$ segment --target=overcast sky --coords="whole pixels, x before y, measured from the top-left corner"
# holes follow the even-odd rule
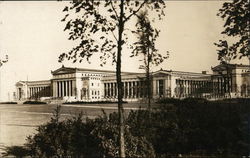
[[[63,52],[69,51],[77,43],[67,40],[68,36],[67,32],[63,31],[65,24],[60,21],[64,16],[63,9],[68,2],[44,1],[40,2],[28,1],[23,2],[19,1],[5,1],[0,3],[0,58],[7,54],[9,55],[9,62],[0,68],[0,100],[7,100],[8,94],[12,95],[15,83],[20,80],[45,80],[51,78],[51,71],[61,67],[62,64],[57,62],[59,55]],[[218,63],[217,59],[216,48],[213,43],[218,41],[222,37],[220,33],[223,29],[223,22],[221,18],[216,16],[217,12],[222,5],[224,1],[168,1],[163,21],[157,26],[161,31],[160,37],[157,42],[158,49],[162,52],[166,51],[170,51],[170,58],[154,70],[162,68],[182,71],[199,72],[206,70],[211,72],[211,66],[216,66]],[[129,52],[123,55],[122,67],[123,71],[138,71],[139,64],[138,59],[129,58]],[[94,57],[89,65],[87,62],[79,64],[73,64],[65,61],[64,65],[74,67],[114,70],[110,63],[101,68],[97,64],[98,57]]]

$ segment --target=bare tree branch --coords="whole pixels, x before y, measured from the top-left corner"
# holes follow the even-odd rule
[[[117,19],[119,18],[118,14],[114,7],[112,0],[110,0],[110,2],[112,9],[113,10],[115,14]]]

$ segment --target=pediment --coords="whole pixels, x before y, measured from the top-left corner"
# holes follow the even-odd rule
[[[218,65],[212,68],[213,71],[221,71],[229,69],[235,68],[236,65],[232,64],[221,64],[219,65]]]
[[[16,83],[16,86],[24,86],[26,84],[22,81],[20,81]]]
[[[158,71],[152,74],[154,75],[152,76],[157,77],[161,77],[170,75],[170,73],[165,71]]]
[[[76,70],[77,69],[73,68],[62,67],[56,70],[51,72],[53,75],[66,74],[68,74],[76,72]]]

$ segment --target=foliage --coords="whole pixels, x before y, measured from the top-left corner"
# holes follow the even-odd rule
[[[92,120],[88,119],[85,121],[82,120],[82,114],[67,120],[60,121],[60,108],[57,108],[50,122],[37,128],[38,133],[33,136],[28,137],[27,141],[26,146],[29,150],[29,155],[35,157],[53,157],[51,156],[64,157],[68,156],[75,157],[114,157],[118,157],[119,146],[118,131],[119,126],[118,117],[117,113],[113,113],[108,116],[104,113],[103,116],[100,116]],[[152,146],[144,137],[134,136],[132,135],[128,126],[126,126],[125,131],[125,138],[127,141],[125,142],[126,148],[126,153],[127,157],[155,157],[154,151]]]
[[[8,61],[8,55],[6,55],[5,59],[0,59],[0,67],[5,63]]]
[[[36,101],[26,101],[22,104],[48,104],[46,102]]]
[[[124,26],[129,20],[138,14],[138,12],[144,8],[146,8],[152,12],[157,12],[160,19],[164,15],[163,8],[165,8],[164,1],[160,0],[134,0],[136,1],[127,0],[119,2],[110,0],[100,1],[85,0],[83,1],[77,1],[71,2],[71,6],[66,6],[63,11],[66,12],[65,17],[61,20],[66,22],[66,26],[64,30],[69,32],[69,40],[76,40],[80,42],[78,46],[74,48],[68,53],[64,53],[59,57],[59,61],[63,61],[65,59],[82,62],[84,57],[88,62],[90,58],[94,53],[100,53],[100,59],[104,65],[107,59],[112,57],[114,63],[116,60],[117,54],[116,49],[118,46],[118,35],[116,33],[117,30]],[[122,32],[124,38],[121,39],[122,45],[128,43],[128,34],[130,29],[125,29],[124,27],[124,32]],[[123,2],[124,7],[124,11],[123,15],[119,15],[120,7]],[[123,26],[119,25],[119,20],[122,16],[122,24]]]
[[[247,155],[250,147],[249,138],[250,140],[249,129],[250,108],[247,102],[243,101],[236,102],[220,101],[207,101],[202,99],[188,98],[188,99],[176,101],[172,99],[172,103],[169,99],[167,104],[161,104],[160,108],[154,109],[151,113],[151,115],[149,119],[149,112],[144,110],[130,112],[127,121],[132,130],[131,130],[134,135],[144,135],[148,141],[152,143],[157,157],[176,156],[180,154],[185,155],[196,155],[200,156],[202,155],[220,157],[231,157]],[[152,122],[148,121],[151,117]]]
[[[238,39],[236,42],[231,45],[228,44],[227,40],[219,40],[219,42],[214,44],[220,48],[220,50],[218,50],[218,58],[220,59],[225,57],[228,58],[232,57],[235,58],[238,56],[241,58],[241,57],[250,55],[249,53],[250,51],[250,41],[249,36],[250,28],[249,19],[250,15],[249,12],[250,4],[248,0],[234,0],[231,2],[226,2],[224,3],[222,8],[220,9],[218,14],[221,18],[226,19],[224,26],[225,30],[221,33],[231,37],[237,37]]]
[[[11,147],[6,147],[5,150],[5,154],[4,152],[3,156],[14,156],[18,158],[21,158],[28,155],[28,149],[24,148],[26,147],[20,146],[9,146]]]
[[[150,110],[151,106],[151,93],[152,77],[150,73],[151,73],[151,66],[154,65],[156,66],[160,64],[166,59],[168,58],[168,51],[166,56],[161,55],[163,54],[158,53],[158,49],[156,49],[155,44],[156,40],[159,36],[159,30],[153,28],[153,27],[148,17],[148,13],[147,11],[143,11],[139,13],[138,18],[136,25],[136,30],[132,32],[137,35],[137,42],[134,43],[132,47],[133,49],[131,57],[135,56],[139,56],[142,55],[143,57],[143,65],[140,65],[140,68],[144,69],[146,72],[147,91],[148,103],[148,107]]]
[[[160,30],[154,29],[148,17],[148,12],[146,11],[142,11],[138,16],[138,20],[136,24],[136,30],[132,32],[137,35],[137,42],[134,43],[132,47],[133,49],[131,57],[141,55],[143,55],[144,59],[143,62],[145,63],[142,65],[140,65],[146,69],[149,69],[150,65],[148,64],[156,65],[156,66],[165,61],[163,60],[168,58],[168,51],[166,56],[164,56],[161,54],[157,52],[160,50],[156,49],[155,44],[156,40],[159,36]]]
[[[128,115],[125,121],[125,141],[126,148],[125,152],[127,157],[177,157],[179,154],[186,155],[225,157],[236,157],[248,154],[250,146],[249,142],[250,138],[249,128],[250,122],[250,109],[247,100],[236,99],[234,100],[208,101],[200,99],[190,98],[169,103],[163,104],[151,110],[143,110],[131,111]],[[49,157],[53,156],[64,157],[68,156],[75,157],[119,157],[119,122],[117,113],[112,113],[108,116],[105,112],[100,116],[94,119],[89,119],[83,120],[81,114],[72,118],[60,121],[60,107],[55,112],[50,122],[38,128],[38,133],[29,138],[24,148],[28,150],[29,155],[35,157]]]
[[[88,101],[74,101],[70,102],[65,102],[62,104],[113,104],[118,102],[112,101],[90,101],[92,102]],[[127,101],[123,101],[123,103],[129,103]]]
[[[17,102],[0,102],[0,104],[17,104]]]
[[[139,136],[145,136],[148,141],[152,143],[154,149],[156,154],[156,158],[163,154],[170,154],[174,155],[175,151],[178,147],[175,141],[177,140],[178,134],[178,127],[176,123],[177,121],[176,119],[175,108],[170,106],[168,107],[163,108],[156,110],[152,110],[150,111],[146,110],[132,111],[129,115],[127,121],[132,130],[132,134]],[[153,121],[148,121],[151,120]]]
[[[160,99],[156,101],[156,103],[165,104],[175,104],[180,102],[180,99],[172,98],[162,98],[164,99]]]

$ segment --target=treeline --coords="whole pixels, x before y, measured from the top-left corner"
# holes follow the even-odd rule
[[[166,100],[161,102],[167,102],[167,104],[162,104],[158,107],[150,111],[144,110],[131,111],[126,117],[125,135],[126,149],[126,157],[135,157],[166,158],[183,156],[205,156],[227,158],[232,158],[241,157],[244,155],[248,155],[250,147],[250,107],[247,101],[221,101],[211,102],[201,99],[186,99],[181,101],[175,100]],[[54,156],[63,157],[69,156],[72,157],[85,157],[89,158],[94,157],[118,157],[118,116],[116,112],[108,115],[103,112],[103,115],[96,118],[83,120],[82,115],[66,120],[60,122],[60,108],[58,108],[51,119],[48,123],[39,127],[36,134],[27,138],[27,143],[21,148],[26,150],[21,152],[33,157],[50,157]],[[14,149],[10,147],[7,150]]]

